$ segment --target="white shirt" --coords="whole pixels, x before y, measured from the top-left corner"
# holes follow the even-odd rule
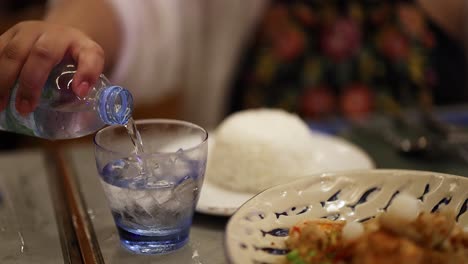
[[[125,86],[132,91],[136,104],[144,104],[157,103],[159,99],[173,92],[177,88],[183,89],[182,118],[209,128],[215,127],[224,116],[229,94],[228,87],[244,43],[268,0],[109,0],[115,8],[122,24],[123,34],[123,43],[115,70],[111,77],[114,83]]]

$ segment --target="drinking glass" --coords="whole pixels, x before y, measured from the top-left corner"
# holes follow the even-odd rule
[[[203,181],[207,157],[207,143],[208,135],[207,131],[197,125],[182,121],[157,119],[135,121],[136,127],[142,137],[143,153],[136,151],[125,126],[110,126],[99,131],[94,138],[97,169],[120,237],[121,244],[126,248],[136,253],[153,254],[167,253],[182,247],[188,242],[191,223],[193,215]]]

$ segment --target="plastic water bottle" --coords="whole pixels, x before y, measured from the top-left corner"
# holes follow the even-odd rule
[[[72,64],[62,63],[53,69],[43,89],[39,103],[35,111],[25,116],[20,115],[17,111],[15,105],[15,100],[18,87],[18,81],[14,87],[7,108],[0,113],[0,129],[2,130],[34,136],[49,139],[68,139],[81,137],[95,132],[106,125],[125,125],[128,121],[132,114],[133,108],[133,99],[131,93],[127,90],[118,86],[112,86],[105,76],[101,75],[99,79],[89,92],[86,97],[80,97],[74,94],[71,87],[72,80],[77,68]]]

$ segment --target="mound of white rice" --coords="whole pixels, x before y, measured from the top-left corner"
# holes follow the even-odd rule
[[[287,182],[294,178],[307,175],[309,173],[317,170],[317,165],[311,162],[314,150],[311,141],[310,131],[306,124],[297,116],[281,110],[271,109],[245,110],[234,114],[225,119],[216,130],[214,144],[211,148],[206,176],[209,181],[227,189],[244,192],[256,193],[275,185]]]

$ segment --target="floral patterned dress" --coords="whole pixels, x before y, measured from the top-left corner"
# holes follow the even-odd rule
[[[465,84],[465,62],[463,49],[430,22],[421,8],[411,1],[386,1],[374,0],[348,1],[330,0],[324,1],[314,0],[305,1],[277,0],[271,2],[264,15],[240,65],[238,73],[233,89],[233,111],[241,109],[259,107],[279,107],[299,114],[306,119],[318,120],[339,116],[345,116],[349,118],[360,118],[375,111],[393,112],[405,107],[426,107],[436,103],[454,103],[464,102],[468,97]]]

